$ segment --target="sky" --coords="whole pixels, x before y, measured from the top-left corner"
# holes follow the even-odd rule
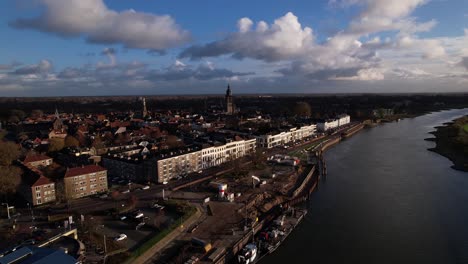
[[[184,1],[180,0],[2,0],[0,4],[0,96],[61,96],[191,94],[222,94],[230,83],[233,94],[260,93],[375,93],[468,92],[468,1],[463,0],[248,0],[227,1],[223,0]]]

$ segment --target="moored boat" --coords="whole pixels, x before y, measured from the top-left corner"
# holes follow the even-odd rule
[[[255,259],[256,261],[257,253],[257,246],[253,243],[249,243],[251,244],[248,244],[242,249],[238,255],[238,263],[243,264],[249,264],[254,263]]]

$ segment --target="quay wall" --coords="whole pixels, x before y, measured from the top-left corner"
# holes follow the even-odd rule
[[[344,132],[343,131],[342,137],[344,138],[348,138],[350,137],[364,128],[364,124],[361,123],[351,128]]]
[[[311,170],[309,171],[307,175],[304,179],[300,186],[293,192],[292,197],[292,198],[296,198],[304,189],[307,185],[311,178],[312,178],[315,171],[315,166],[312,166]]]

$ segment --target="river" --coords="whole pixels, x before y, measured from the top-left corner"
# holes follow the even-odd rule
[[[319,188],[312,196],[307,217],[293,232],[277,251],[263,259],[260,263],[321,263],[370,263],[375,264],[394,263],[468,263],[468,173],[454,170],[450,161],[436,153],[426,150],[436,144],[423,139],[431,136],[428,132],[433,131],[434,127],[468,113],[468,109],[462,109],[431,113],[420,117],[384,124],[371,129],[366,129],[328,150],[325,154],[328,170],[327,180],[320,183]]]

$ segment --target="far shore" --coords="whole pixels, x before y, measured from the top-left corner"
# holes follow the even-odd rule
[[[430,148],[427,150],[433,151],[450,159],[453,163],[452,168],[462,171],[468,172],[468,115],[461,117],[456,119],[451,122],[444,123],[443,126],[435,127],[436,131],[429,132],[435,136],[435,138],[430,138],[424,139],[429,141],[433,141],[437,144],[434,148]]]

